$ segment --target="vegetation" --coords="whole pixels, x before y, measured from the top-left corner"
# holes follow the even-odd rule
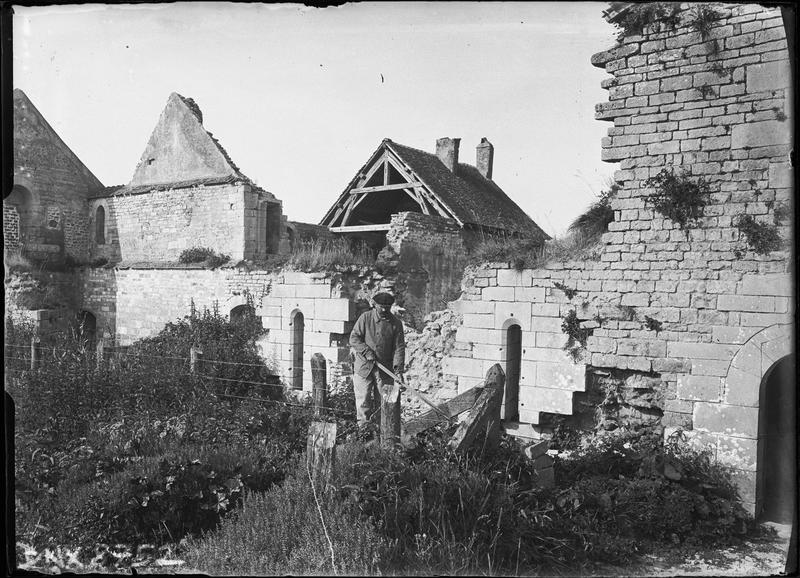
[[[737,502],[729,471],[716,463],[710,453],[693,451],[677,437],[664,444],[657,438],[610,434],[556,462],[556,488],[537,487],[535,472],[513,438],[504,438],[496,455],[455,456],[444,447],[440,431],[432,433],[415,447],[396,452],[359,444],[341,445],[336,472],[326,492],[320,493],[318,510],[302,461],[282,485],[262,494],[249,494],[237,514],[225,518],[217,530],[191,541],[186,558],[190,567],[212,574],[353,574],[513,574],[575,570],[595,562],[622,564],[668,544],[690,546],[726,543],[747,530],[749,519]]]
[[[580,359],[582,353],[586,346],[587,339],[591,331],[583,327],[575,309],[571,309],[563,318],[561,327],[563,332],[568,336],[567,342],[562,349],[569,354],[573,361],[577,363]]]
[[[16,249],[4,250],[4,264],[7,273],[17,271],[30,271],[33,269],[34,265],[30,259],[25,255],[21,249],[17,248]]]
[[[645,186],[655,188],[655,192],[645,199],[647,204],[651,205],[658,212],[674,221],[682,229],[694,224],[701,213],[702,208],[707,204],[710,191],[708,183],[701,177],[693,182],[683,175],[677,174],[668,169],[663,169],[659,174],[645,181]]]
[[[287,263],[293,269],[310,272],[340,268],[350,268],[354,266],[370,266],[375,264],[376,254],[364,241],[352,240],[342,237],[336,237],[332,239],[313,239],[297,242],[290,253]]]
[[[606,191],[601,192],[597,200],[592,203],[586,211],[575,219],[569,226],[568,230],[572,232],[581,234],[588,238],[594,239],[598,238],[607,231],[608,226],[614,219],[614,212],[611,206],[611,200],[617,193],[619,189],[619,185],[613,182]]]
[[[688,25],[698,32],[703,39],[707,39],[709,36],[714,23],[720,19],[722,15],[707,4],[697,4],[692,9],[688,19]]]
[[[563,283],[557,281],[553,282],[553,286],[557,289],[561,290],[570,301],[577,293],[577,289],[573,288],[567,286]]]
[[[662,330],[663,322],[660,321],[652,317],[645,315],[645,325],[648,330],[654,331],[657,333]]]
[[[214,311],[205,311],[168,325],[162,333],[129,349],[117,348],[100,368],[84,343],[67,334],[55,335],[44,349],[40,370],[28,371],[31,327],[6,321],[6,372],[14,377],[7,382],[7,390],[15,401],[15,458],[16,522],[18,540],[36,550],[59,547],[81,548],[79,559],[88,563],[99,543],[160,547],[213,528],[226,513],[238,506],[247,491],[264,491],[285,477],[294,456],[305,448],[305,437],[313,411],[306,402],[284,400],[281,386],[270,383],[271,370],[255,359],[255,340],[262,330],[256,317],[247,315],[231,323]],[[189,373],[187,353],[193,343],[203,347],[208,360],[200,364],[196,374]],[[342,417],[353,416],[352,397],[340,400],[334,396],[330,403]]]
[[[218,267],[230,261],[230,256],[216,253],[212,248],[194,247],[182,251],[179,257],[179,262],[185,264],[203,264],[205,267],[214,268]]]
[[[783,241],[780,236],[777,225],[758,221],[751,215],[746,214],[740,216],[737,220],[735,224],[741,233],[746,237],[748,246],[757,253],[763,255],[770,253],[768,252],[779,250],[783,245]]]
[[[624,13],[620,19],[613,23],[618,29],[618,41],[622,41],[627,36],[642,35],[650,25],[658,24],[673,30],[680,22],[680,2],[649,2],[632,4]]]

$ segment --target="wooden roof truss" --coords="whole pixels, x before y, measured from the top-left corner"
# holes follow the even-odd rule
[[[380,201],[380,196],[390,192],[402,191],[419,207],[419,211],[427,215],[436,215],[460,221],[413,172],[396,154],[384,146],[365,166],[351,183],[328,214],[323,222],[332,232],[350,232],[385,231],[389,229],[389,222],[381,223],[364,223],[362,219],[356,220],[357,210],[367,199]]]

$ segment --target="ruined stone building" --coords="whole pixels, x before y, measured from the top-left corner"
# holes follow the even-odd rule
[[[723,5],[699,26],[695,7],[683,5],[676,26],[653,24],[639,33],[626,33],[614,47],[591,57],[592,64],[607,70],[608,101],[597,105],[595,118],[610,124],[600,149],[603,160],[621,163],[611,204],[614,216],[592,259],[551,261],[538,268],[516,269],[506,262],[465,269],[456,254],[476,236],[500,234],[544,240],[545,234],[492,182],[492,146],[480,142],[474,167],[459,162],[457,139],[440,139],[435,155],[384,140],[325,214],[320,227],[292,225],[282,214],[280,200],[245,177],[204,127],[201,113],[191,100],[172,94],[131,181],[123,187],[103,188],[54,133],[21,92],[15,91],[15,196],[3,204],[6,245],[109,261],[105,267],[83,267],[45,279],[72,291],[70,310],[90,313],[99,328],[123,345],[158,332],[166,322],[188,314],[190,302],[231,312],[252,298],[268,334],[263,349],[292,388],[311,390],[309,357],[323,353],[333,380],[347,381],[348,334],[370,291],[391,275],[412,325],[419,330],[427,313],[445,308],[461,322],[441,364],[440,400],[479,384],[492,364],[503,364],[507,375],[503,415],[507,431],[527,439],[549,435],[556,423],[580,424],[587,407],[605,412],[593,428],[648,427],[668,435],[678,429],[735,468],[743,500],[753,512],[775,519],[794,499],[794,407],[794,311],[791,242],[793,189],[790,55],[780,10],[752,4]],[[262,269],[247,263],[291,246],[291,233],[299,231],[354,236],[383,247],[379,270],[307,272]],[[700,188],[706,203],[689,223],[680,223],[665,215],[652,201],[664,173]],[[204,245],[244,263],[213,269],[170,265],[183,249]],[[779,233],[784,245],[754,245],[753,234],[766,229]],[[615,18],[627,9],[618,2]]]

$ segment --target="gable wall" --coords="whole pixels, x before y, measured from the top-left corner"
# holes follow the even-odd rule
[[[717,55],[708,55],[709,44],[689,28],[626,38],[619,47],[592,57],[614,77],[605,82],[610,101],[597,106],[597,118],[614,122],[603,142],[603,159],[622,163],[614,178],[622,187],[613,203],[616,218],[603,238],[599,260],[550,264],[543,269],[515,271],[506,264],[488,264],[467,277],[465,295],[451,306],[464,315],[453,354],[445,361],[444,372],[457,379],[460,391],[478,383],[492,364],[505,361],[505,337],[508,324],[519,323],[523,333],[520,414],[520,433],[535,436],[542,412],[570,415],[575,391],[584,391],[588,368],[633,370],[662,381],[664,424],[692,430],[695,441],[713,447],[719,457],[737,467],[743,499],[752,509],[754,502],[760,380],[771,364],[790,351],[793,308],[790,253],[782,250],[760,256],[749,249],[744,234],[735,226],[737,216],[746,214],[772,224],[777,206],[791,203],[791,121],[789,63],[780,11],[751,4],[723,8],[724,17],[713,26],[710,36],[723,46]],[[652,190],[643,183],[666,167],[675,167],[694,179],[705,177],[713,192],[698,226],[685,231],[644,204]],[[574,362],[562,351],[568,337],[562,331],[563,318],[573,309],[592,334],[579,362]],[[770,346],[755,348],[759,356],[739,354],[756,341]],[[783,220],[779,229],[784,239],[790,238],[790,222]],[[658,332],[648,327],[647,316],[663,324]],[[577,291],[571,299],[556,283]]]

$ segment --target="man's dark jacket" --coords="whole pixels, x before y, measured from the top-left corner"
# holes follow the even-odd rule
[[[362,314],[356,322],[350,335],[350,344],[355,353],[354,372],[365,378],[369,376],[375,364],[365,357],[367,350],[373,350],[378,361],[388,368],[395,370],[403,371],[405,360],[405,343],[402,322],[390,313],[384,318],[377,309],[373,309]]]

